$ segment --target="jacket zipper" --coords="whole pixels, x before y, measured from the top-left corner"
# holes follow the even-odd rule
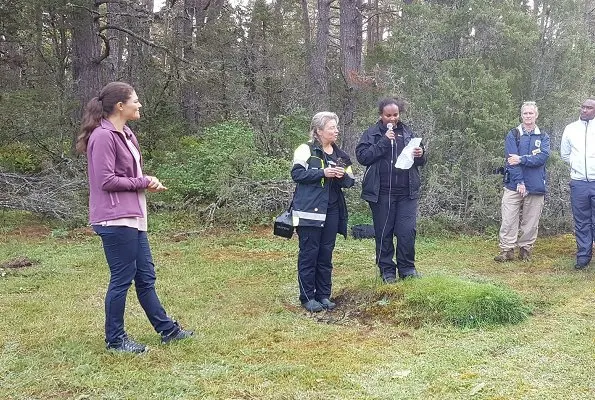
[[[584,162],[585,168],[585,177],[587,182],[589,182],[588,176],[587,161],[587,139],[588,125],[589,121],[586,121],[585,132],[585,147],[584,158],[585,164]]]

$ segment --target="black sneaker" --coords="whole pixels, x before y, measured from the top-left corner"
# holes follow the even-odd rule
[[[302,304],[302,305],[307,311],[312,312],[319,312],[323,310],[324,308],[322,304],[317,301],[313,299],[307,302]]]
[[[183,329],[177,321],[173,321],[175,328],[170,334],[166,335],[162,335],[161,339],[161,343],[165,344],[170,342],[175,341],[186,339],[192,337],[195,331],[187,330]]]
[[[335,308],[336,307],[336,303],[332,302],[329,298],[324,298],[318,301],[322,305],[322,307],[328,310],[331,310]]]
[[[137,342],[131,339],[126,336],[124,336],[121,341],[112,343],[107,342],[106,348],[113,351],[117,352],[128,353],[134,353],[138,354],[143,353],[149,349],[146,345]]]
[[[574,268],[577,270],[583,270],[589,265],[587,264],[589,263],[585,264],[578,263],[574,265]]]
[[[407,275],[399,275],[399,277],[402,281],[403,280],[417,279],[422,277],[421,273],[420,273],[416,271],[412,273]]]

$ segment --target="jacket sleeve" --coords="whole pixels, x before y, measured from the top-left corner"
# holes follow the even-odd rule
[[[524,183],[524,179],[521,166],[520,164],[513,166],[509,164],[507,160],[510,155],[513,154],[519,155],[518,147],[516,141],[515,130],[518,128],[515,128],[508,132],[505,141],[505,153],[506,167],[510,174],[511,183],[515,184]]]
[[[561,159],[568,164],[570,164],[570,160],[571,150],[572,149],[571,144],[569,138],[569,132],[568,125],[564,130],[561,142],[560,151]]]
[[[291,172],[292,179],[297,183],[315,183],[324,178],[324,169],[312,169],[308,168],[308,161],[311,155],[309,146],[306,144],[301,144],[294,152],[293,166]]]
[[[372,135],[369,128],[362,136],[355,150],[357,162],[365,166],[371,165],[380,159],[391,147],[391,142],[384,134],[377,143],[372,143]]]
[[[149,178],[143,177],[135,177],[117,176],[115,173],[115,168],[117,151],[113,136],[108,133],[100,132],[95,133],[93,140],[93,144],[88,155],[89,161],[93,166],[94,172],[100,185],[102,190],[113,192],[124,191],[136,191],[147,188],[150,182]]]
[[[352,164],[350,159],[348,157],[347,162],[348,165],[345,168],[345,173],[342,178],[338,179],[337,181],[339,185],[339,187],[344,188],[349,188],[355,185],[355,177],[352,168]]]
[[[539,167],[543,166],[546,162],[549,156],[550,152],[550,139],[548,135],[544,133],[541,139],[541,144],[539,148],[540,149],[539,153],[526,155],[521,156],[521,165],[531,168],[532,167]]]

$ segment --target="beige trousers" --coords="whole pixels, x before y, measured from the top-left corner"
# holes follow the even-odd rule
[[[501,207],[502,219],[502,224],[499,233],[499,248],[505,251],[512,249],[516,246],[531,249],[537,237],[539,221],[544,204],[545,195],[528,195],[523,197],[517,192],[504,188]],[[519,233],[519,220],[520,222],[520,236]]]

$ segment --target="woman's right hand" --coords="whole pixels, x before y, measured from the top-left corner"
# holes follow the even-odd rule
[[[156,177],[152,176],[146,176],[150,181],[148,186],[147,189],[149,192],[161,192],[167,190],[167,187],[163,186],[159,180]]]
[[[395,133],[392,129],[388,129],[385,134],[385,135],[389,140],[394,141],[395,139]]]

